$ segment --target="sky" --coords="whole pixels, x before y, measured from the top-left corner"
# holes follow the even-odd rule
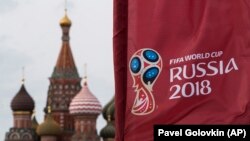
[[[61,37],[62,33],[59,24],[60,19],[64,16],[64,0],[0,0],[0,97],[0,121],[1,125],[0,132],[0,140],[4,140],[5,134],[13,124],[12,112],[10,108],[10,103],[12,99],[19,90],[21,85],[22,73],[22,67],[25,66],[25,85],[28,92],[33,98],[35,102],[35,106],[36,116],[39,123],[43,122],[43,111],[46,101],[49,83],[48,79],[51,75],[57,59],[61,46]],[[112,16],[113,8],[113,0],[68,0],[68,15],[72,22],[70,34],[71,39],[70,44],[78,71],[81,77],[84,75],[84,64],[87,63],[88,84],[90,90],[99,100],[103,106],[113,97],[114,93],[113,55],[112,48],[112,30],[113,20]],[[100,114],[97,121],[98,132],[104,127],[106,123]]]

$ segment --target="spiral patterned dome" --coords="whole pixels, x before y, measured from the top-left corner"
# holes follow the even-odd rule
[[[86,82],[85,82],[81,90],[72,100],[69,108],[70,114],[76,115],[87,114],[94,114],[99,115],[102,111],[102,107],[100,103],[96,97],[91,93],[88,87]]]

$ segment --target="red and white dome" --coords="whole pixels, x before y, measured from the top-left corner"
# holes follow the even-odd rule
[[[88,87],[86,82],[85,82],[81,90],[72,100],[69,107],[70,114],[78,115],[85,114],[95,114],[99,115],[102,111],[102,107],[100,103],[96,97],[91,93]]]

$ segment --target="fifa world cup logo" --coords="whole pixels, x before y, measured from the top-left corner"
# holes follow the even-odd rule
[[[136,94],[135,98],[131,112],[135,115],[145,115],[149,114],[153,112],[155,108],[155,102],[153,92],[153,87],[162,69],[162,61],[161,57],[158,52],[152,49],[144,48],[146,49],[141,49],[134,53],[132,57],[131,58],[129,66],[131,75],[134,83],[133,86],[135,89]]]

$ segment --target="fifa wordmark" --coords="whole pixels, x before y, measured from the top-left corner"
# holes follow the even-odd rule
[[[233,57],[229,58],[223,58],[223,51],[216,52],[206,53],[201,53],[188,55],[174,59],[170,59],[170,65],[169,69],[170,75],[170,94],[169,99],[172,100],[182,98],[187,98],[195,96],[202,96],[211,94],[213,90],[212,85],[210,79],[217,79],[223,76],[223,75],[231,73],[239,70],[236,58]]]

